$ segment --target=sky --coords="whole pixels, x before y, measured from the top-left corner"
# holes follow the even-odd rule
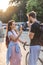
[[[8,9],[9,4],[9,0],[0,0],[0,9],[3,9],[1,10],[6,11],[7,7]]]

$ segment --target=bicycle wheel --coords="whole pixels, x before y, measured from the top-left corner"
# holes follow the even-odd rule
[[[43,61],[39,56],[38,61],[37,65],[38,65],[39,62],[41,64],[39,65],[43,65]]]
[[[37,64],[38,65],[38,64],[43,65],[43,47],[40,51],[40,53]]]
[[[27,52],[25,62],[26,60],[26,65],[30,64],[29,63],[28,60],[29,62],[29,52]]]
[[[26,64],[27,65],[29,65],[29,51],[26,55],[26,60],[25,58]],[[43,60],[40,58],[38,58],[38,60],[37,65],[40,65],[38,64],[43,65]]]

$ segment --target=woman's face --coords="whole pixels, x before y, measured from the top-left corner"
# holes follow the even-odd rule
[[[12,22],[12,29],[15,29],[16,28],[15,23],[16,22]]]

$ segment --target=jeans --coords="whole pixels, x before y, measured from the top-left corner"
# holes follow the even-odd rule
[[[40,45],[35,45],[37,46],[30,46],[30,50],[29,61],[29,65],[37,65],[38,58],[40,53],[40,49],[41,49]]]

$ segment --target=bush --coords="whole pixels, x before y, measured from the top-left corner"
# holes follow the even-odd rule
[[[27,11],[27,12],[34,11],[37,13],[37,18],[41,21],[43,21],[43,0],[39,1],[41,0],[28,0],[26,7]]]

